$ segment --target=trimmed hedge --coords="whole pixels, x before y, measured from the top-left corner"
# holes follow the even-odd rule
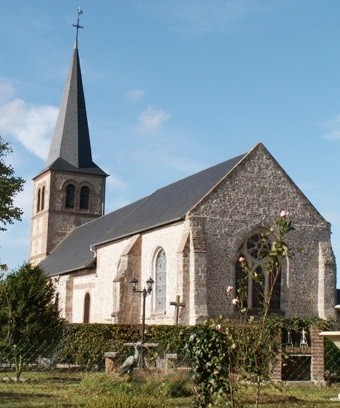
[[[110,351],[118,351],[122,361],[134,351],[129,347],[124,347],[124,343],[140,341],[140,325],[95,324],[68,324],[65,329],[58,348],[56,351],[56,359],[60,362],[68,364],[78,364],[89,370],[97,367],[103,363],[104,357],[104,353]],[[159,325],[148,325],[145,329],[145,342],[158,343],[158,347],[149,350],[149,357],[153,360],[164,357],[166,353],[177,353],[179,362],[185,360],[185,347],[188,343],[189,336],[199,330],[199,326],[181,326]],[[324,329],[330,324],[322,320],[312,319],[292,318],[288,319],[275,317],[277,318],[268,319],[267,325],[273,330],[288,328],[300,331],[302,327],[306,328],[311,324],[316,324]]]
[[[124,343],[131,342],[136,342],[140,340],[140,325],[88,324],[68,324],[64,332],[60,344],[56,352],[58,361],[68,364],[77,364],[82,366],[89,370],[102,364],[104,357],[104,353],[110,351],[119,351],[122,360],[133,352],[130,347],[124,347]],[[145,342],[158,343],[158,347],[149,350],[150,358],[154,360],[158,357],[163,357],[167,352],[179,354],[179,358],[184,357],[184,348],[186,340],[193,327],[160,325],[156,326],[147,326],[145,332]]]

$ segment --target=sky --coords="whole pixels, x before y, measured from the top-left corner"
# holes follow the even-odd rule
[[[9,160],[17,175],[26,179],[24,191],[16,197],[16,204],[23,209],[22,222],[16,222],[0,235],[0,258],[12,271],[28,259],[33,188],[32,178],[43,170],[72,55],[78,6],[84,11],[80,17],[79,48],[94,162],[110,175],[107,181],[106,213],[150,194],[157,189],[196,172],[251,150],[258,142],[262,142],[317,209],[332,224],[332,240],[335,256],[340,261],[340,1],[334,0],[71,0],[0,0],[0,134],[14,148]]]

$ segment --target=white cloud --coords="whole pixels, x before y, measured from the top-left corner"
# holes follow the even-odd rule
[[[0,111],[3,104],[4,104],[14,97],[15,91],[15,89],[13,85],[7,80],[3,78],[0,78]]]
[[[54,129],[58,111],[58,107],[47,105],[30,105],[18,98],[12,99],[0,106],[0,133],[4,135],[8,134],[20,141],[26,149],[42,159],[46,158],[49,149],[50,139]],[[4,92],[8,98],[14,94],[13,88],[9,82],[2,81],[0,84],[0,95]]]
[[[26,182],[25,185],[24,190],[19,193],[15,196],[14,201],[15,206],[19,207],[23,211],[22,220],[24,221],[28,221],[31,219],[32,211],[33,189],[33,183],[31,183],[27,182],[28,178],[26,178]]]
[[[134,89],[129,91],[125,94],[125,98],[131,102],[135,103],[142,99],[144,96],[144,91],[140,89]]]
[[[158,109],[150,105],[149,105],[144,112],[141,113],[138,119],[138,130],[148,133],[153,132],[159,129],[171,116],[166,112],[164,110]]]
[[[196,35],[209,32],[224,32],[236,27],[236,23],[245,20],[250,16],[276,12],[282,7],[286,7],[286,3],[281,0],[273,0],[269,2],[265,0],[174,0],[170,2],[161,2],[157,5],[156,10],[159,16],[162,16],[168,19],[177,31]],[[238,23],[237,28],[240,28]]]
[[[126,190],[126,189],[128,185],[127,183],[118,177],[114,175],[110,175],[107,179],[107,184],[111,186],[113,188],[121,190]]]
[[[323,134],[323,137],[329,140],[339,140],[340,138],[340,114],[339,114],[334,117],[326,121],[321,125],[326,131],[327,132]]]
[[[191,174],[193,174],[207,167],[207,164],[194,159],[190,157],[183,156],[181,153],[177,153],[175,149],[163,145],[158,147],[153,146],[153,149],[143,149],[133,151],[133,160],[144,167],[153,168],[158,167],[158,171],[161,165],[162,170],[161,171],[163,175],[174,170],[177,177],[185,177]],[[158,160],[154,160],[156,156]]]

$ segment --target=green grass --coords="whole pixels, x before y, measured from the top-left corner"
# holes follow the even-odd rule
[[[13,373],[0,373],[0,408],[35,407],[52,407],[117,408],[134,408],[187,407],[192,406],[192,393],[188,378],[180,374],[173,374],[171,379],[159,374],[135,375],[131,382],[125,377],[120,377],[98,373],[89,374],[85,373],[38,373],[31,372],[22,374],[22,381],[18,383],[2,379],[13,377]]]
[[[0,408],[16,408],[20,407],[29,408],[45,407],[68,408],[82,407],[89,408],[187,408],[194,406],[193,387],[186,373],[178,371],[167,375],[158,373],[136,373],[131,381],[127,378],[114,375],[106,375],[102,373],[60,373],[55,372],[43,373],[28,372],[22,375],[22,381],[18,383],[2,379],[12,377],[13,373],[0,373]],[[264,386],[261,395],[261,408],[277,408],[290,407],[323,408],[340,407],[340,403],[330,401],[330,397],[335,397],[340,391],[340,384],[336,384],[329,387],[301,384],[277,385],[272,384]],[[238,391],[239,400],[238,408],[249,408],[254,406],[255,387],[248,385],[242,385]],[[227,402],[223,401],[215,407],[226,407]]]

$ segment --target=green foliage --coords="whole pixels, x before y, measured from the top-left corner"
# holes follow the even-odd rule
[[[193,330],[186,345],[186,349],[191,363],[192,373],[192,379],[195,387],[197,407],[206,407],[213,403],[217,396],[225,396],[228,392],[228,383],[225,379],[228,373],[229,367],[228,339],[226,335],[220,331],[220,327],[211,322],[208,322],[203,325],[196,326]]]
[[[162,374],[158,372],[151,372],[139,371],[134,376],[131,382],[127,382],[124,378],[112,375],[98,374],[90,374],[84,378],[79,387],[89,394],[104,395],[114,395],[116,403],[120,402],[134,401],[136,407],[144,406],[154,406],[161,407],[169,406],[170,400],[192,397],[193,392],[189,376],[185,373],[179,372],[171,372],[171,374]],[[150,405],[146,405],[149,400]],[[177,401],[174,405],[178,406]]]
[[[287,211],[282,211],[273,224],[264,234],[259,234],[261,246],[255,257],[240,257],[238,267],[240,269],[236,298],[231,301],[235,305],[236,317],[235,321],[223,320],[210,322],[200,327],[191,335],[187,344],[187,349],[191,364],[193,380],[197,391],[196,402],[198,407],[205,407],[212,403],[222,396],[227,399],[232,407],[237,406],[237,392],[240,381],[251,380],[257,385],[257,393],[255,399],[255,406],[259,406],[259,399],[262,381],[269,377],[270,368],[275,361],[281,342],[277,335],[282,321],[271,315],[274,292],[281,275],[281,264],[284,259],[292,258],[293,254],[285,240],[286,235],[294,229]],[[249,310],[248,288],[249,280],[257,287],[260,305],[256,305],[256,310]],[[233,289],[230,285],[227,289],[227,295],[233,293]],[[290,321],[291,326],[297,326],[298,322]],[[261,263],[260,269],[257,267]]]
[[[127,353],[132,351],[122,347],[124,343],[138,340],[139,336],[139,327],[135,326],[119,326],[100,324],[79,324],[75,325],[69,325],[64,337],[59,356],[65,362],[83,365],[88,369],[92,369],[103,360],[105,351],[119,351],[124,354],[125,349]]]
[[[58,351],[58,357],[59,361],[72,364],[78,364],[90,369],[94,368],[103,361],[104,353],[108,351],[118,351],[122,360],[132,353],[130,346],[125,348],[124,343],[140,341],[140,325],[134,325],[91,324],[71,324],[66,327],[62,337]],[[148,342],[158,343],[157,347],[149,350],[149,359],[154,361],[159,357],[163,357],[167,352],[178,353],[180,359],[184,354],[184,345],[190,329],[177,326],[147,326],[145,333],[145,341]]]
[[[16,364],[18,378],[20,374],[24,360],[32,362],[44,350],[46,358],[49,350],[52,353],[59,340],[62,331],[63,323],[54,304],[54,297],[55,291],[52,282],[39,267],[33,267],[28,264],[24,264],[17,272],[8,275],[0,281],[0,345],[10,353]]]
[[[90,369],[94,368],[103,361],[104,353],[108,351],[124,351],[123,343],[133,341],[137,341],[139,337],[139,327],[133,326],[118,326],[102,324],[77,324],[73,325],[68,325],[64,332],[58,353],[58,359],[67,363],[74,364],[78,364]]]
[[[14,220],[21,220],[22,210],[15,206],[13,201],[16,194],[23,190],[24,179],[14,176],[14,170],[11,165],[6,163],[6,158],[12,151],[8,143],[3,140],[0,135],[0,231],[6,230],[6,224],[12,224]]]
[[[334,343],[334,342],[328,339],[325,339],[325,365],[326,377],[329,382],[339,382],[340,378],[340,350]]]

